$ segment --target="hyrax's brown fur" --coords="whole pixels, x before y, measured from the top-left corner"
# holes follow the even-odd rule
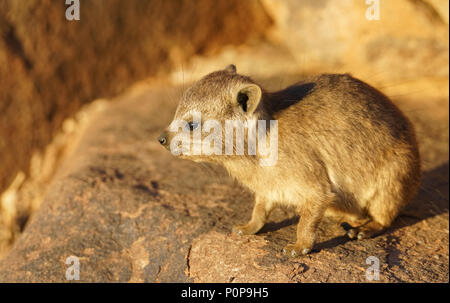
[[[316,229],[325,213],[340,214],[353,228],[347,232],[350,237],[360,239],[374,235],[390,225],[402,207],[408,203],[417,192],[420,184],[420,162],[418,148],[412,125],[396,106],[383,94],[369,85],[346,74],[325,74],[310,78],[278,92],[267,92],[248,77],[237,74],[234,66],[230,65],[225,69],[209,74],[187,90],[178,107],[175,119],[189,119],[186,113],[194,109],[202,113],[202,121],[206,119],[278,120],[278,160],[275,166],[261,166],[258,162],[258,156],[182,156],[197,161],[209,161],[221,163],[232,175],[255,194],[255,204],[251,220],[246,224],[232,229],[239,234],[254,234],[262,228],[272,209],[277,205],[294,207],[300,216],[296,243],[287,246],[284,252],[291,256],[309,253],[314,244]],[[247,96],[245,107],[237,101],[239,92]],[[165,145],[169,145],[172,135],[167,133]]]

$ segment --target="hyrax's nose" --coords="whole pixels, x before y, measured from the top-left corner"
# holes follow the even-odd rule
[[[168,141],[167,143],[167,136],[166,132],[163,132],[158,138],[159,143],[164,146],[167,145]]]

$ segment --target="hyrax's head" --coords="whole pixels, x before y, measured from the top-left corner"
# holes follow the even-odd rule
[[[237,74],[235,65],[229,65],[224,69],[208,74],[186,90],[181,99],[172,122],[157,140],[175,155],[197,161],[212,161],[216,155],[223,155],[225,151],[225,129],[227,123],[241,123],[245,125],[247,121],[256,121],[262,110],[260,104],[262,96],[262,89],[248,77]]]

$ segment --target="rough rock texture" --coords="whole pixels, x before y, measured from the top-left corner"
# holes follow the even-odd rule
[[[320,225],[320,235],[316,249],[311,255],[290,260],[280,253],[285,244],[295,239],[295,216],[282,210],[276,211],[265,228],[258,235],[241,237],[230,235],[232,225],[245,222],[250,216],[252,205],[252,195],[232,181],[220,167],[207,167],[187,161],[176,159],[156,142],[155,138],[171,118],[176,104],[179,88],[142,87],[132,93],[121,97],[95,119],[86,132],[75,154],[64,163],[42,206],[35,214],[7,257],[0,262],[0,281],[47,281],[65,281],[66,258],[72,255],[80,258],[80,281],[186,282],[296,282],[300,281],[341,282],[365,281],[366,257],[375,256],[380,259],[381,281],[448,281],[449,259],[448,202],[448,104],[445,99],[429,100],[425,109],[415,110],[415,103],[407,99],[395,100],[413,120],[418,132],[424,164],[424,182],[419,195],[397,220],[387,233],[376,238],[360,241],[349,241],[344,235],[344,230],[329,218]],[[262,82],[273,88],[276,78]]]

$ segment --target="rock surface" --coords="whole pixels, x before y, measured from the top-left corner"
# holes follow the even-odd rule
[[[279,209],[271,216],[270,221],[258,235],[241,237],[230,234],[231,226],[249,220],[253,203],[251,194],[231,180],[220,167],[207,167],[187,161],[176,159],[156,142],[156,137],[171,119],[180,89],[158,85],[138,89],[117,99],[89,126],[74,155],[65,161],[50,189],[44,202],[10,252],[0,263],[0,282],[65,282],[66,260],[70,255],[80,258],[80,282],[188,282],[366,282],[367,257],[374,256],[380,260],[380,281],[399,282],[409,281],[426,282],[448,281],[449,266],[448,191],[448,117],[442,107],[449,109],[445,99],[431,100],[419,112],[412,100],[402,99],[395,100],[413,121],[418,131],[424,165],[423,185],[419,195],[395,222],[388,232],[373,239],[352,242],[344,236],[344,231],[337,223],[327,218],[320,226],[319,238],[314,253],[293,260],[283,256],[281,252],[283,246],[295,239],[295,215]],[[275,79],[263,80],[264,84],[276,83]]]

